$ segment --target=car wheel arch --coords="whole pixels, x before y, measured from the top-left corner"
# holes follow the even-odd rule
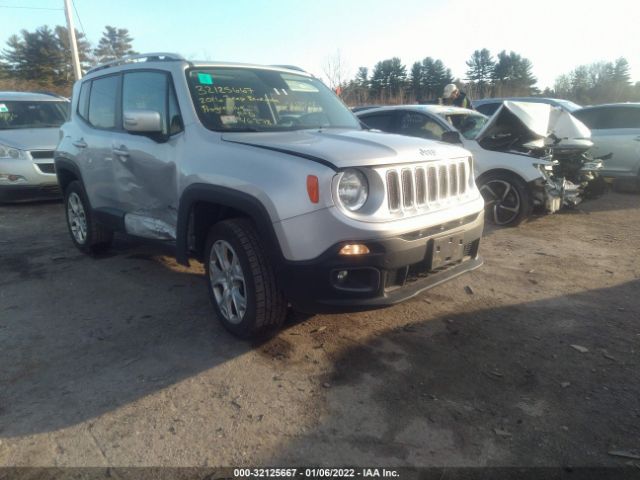
[[[81,173],[76,164],[66,159],[56,158],[55,160],[55,169],[58,182],[62,192],[64,192],[70,183],[77,180],[83,183]]]
[[[180,198],[176,231],[176,258],[179,263],[188,266],[192,251],[198,259],[202,256],[208,230],[213,224],[226,219],[244,217],[250,219],[261,234],[261,239],[268,254],[278,266],[284,258],[269,214],[265,206],[256,198],[244,192],[221,186],[205,184],[192,184],[185,189]]]

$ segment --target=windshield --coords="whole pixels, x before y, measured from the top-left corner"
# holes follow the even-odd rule
[[[361,129],[359,122],[343,103],[323,84],[319,80],[305,76],[269,70],[245,68],[199,68],[187,70],[187,75],[190,91],[200,119],[206,128],[217,131],[265,131],[294,130],[316,128],[338,128]]]
[[[474,139],[488,121],[489,117],[479,113],[470,110],[469,112],[452,114],[446,113],[441,114],[447,121],[451,125],[455,128],[467,139]]]
[[[66,120],[69,108],[69,102],[33,101],[4,101],[0,100],[0,130],[57,127],[63,124]]]

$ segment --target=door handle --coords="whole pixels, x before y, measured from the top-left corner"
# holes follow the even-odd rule
[[[119,148],[112,148],[112,152],[116,155],[120,157],[129,157],[129,153],[126,147],[122,146]]]
[[[78,148],[85,148],[88,146],[86,142],[81,138],[82,139],[78,140],[72,142],[73,146],[77,147]]]

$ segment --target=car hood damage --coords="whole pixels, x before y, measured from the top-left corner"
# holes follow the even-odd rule
[[[457,158],[469,156],[469,152],[462,148],[445,143],[392,134],[361,130],[315,129],[282,132],[226,133],[222,135],[223,140],[292,155],[325,164],[335,169],[353,166],[376,166],[421,161],[427,161],[448,158]]]
[[[475,139],[483,149],[512,153],[525,154],[534,158],[552,161],[552,170],[540,169],[544,182],[544,199],[540,199],[548,211],[556,211],[556,205],[575,206],[585,198],[593,198],[599,196],[604,190],[604,181],[598,172],[602,169],[602,159],[594,159],[587,153],[593,145],[590,130],[570,113],[547,104],[509,101],[505,101],[489,120]]]

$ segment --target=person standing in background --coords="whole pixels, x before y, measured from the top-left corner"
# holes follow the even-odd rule
[[[473,108],[470,101],[465,93],[459,90],[455,84],[449,84],[444,87],[442,102],[443,105],[448,105],[471,109]]]

